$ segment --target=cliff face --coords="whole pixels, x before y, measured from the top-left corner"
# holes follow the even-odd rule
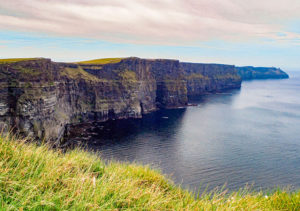
[[[236,72],[235,66],[231,65],[213,64],[187,63],[181,63],[181,65],[184,70],[186,75],[188,96],[193,97],[212,92],[218,92],[222,91],[226,89],[241,88],[241,78],[237,74],[237,70]]]
[[[181,63],[175,60],[166,60],[160,59],[154,60],[134,58],[125,58],[115,62],[95,63],[59,63],[53,62],[49,59],[34,59],[0,62],[0,128],[6,130],[12,129],[26,136],[53,141],[58,140],[66,134],[66,126],[78,123],[104,121],[109,119],[138,118],[145,114],[161,108],[175,108],[187,105],[188,97],[210,92],[215,92],[230,88],[240,88],[241,81],[233,66],[223,65]]]
[[[261,79],[278,79],[289,78],[288,74],[287,74],[279,68],[271,67],[258,67],[246,66],[244,67],[236,67],[238,74],[241,76],[242,80]]]
[[[85,64],[81,66],[85,71],[103,80],[112,81],[116,84],[121,86],[121,91],[130,94],[136,94],[133,98],[140,107],[143,112],[147,113],[158,108],[168,108],[181,106],[187,104],[187,95],[184,72],[180,66],[179,61],[173,60],[150,60],[135,58],[127,58],[129,59],[124,59],[117,63],[106,64],[102,65]],[[110,92],[103,95],[107,96]]]
[[[6,130],[12,128],[24,135],[49,140],[55,140],[63,136],[65,127],[68,124],[83,122],[102,121],[109,119],[132,118],[138,118],[145,114],[160,108],[169,108],[187,105],[187,93],[184,73],[177,60],[149,60],[134,58],[128,58],[114,64],[84,65],[60,63],[56,63],[46,59],[38,59],[0,64],[0,127]]]
[[[0,127],[5,130],[12,129],[17,131],[25,135],[41,137],[48,137],[52,134],[58,137],[62,131],[58,128],[63,126],[67,121],[62,118],[58,118],[59,112],[58,110],[56,111],[59,99],[59,86],[58,82],[60,77],[59,74],[60,69],[58,65],[46,59],[37,59],[39,60],[20,61],[22,62],[0,64]]]

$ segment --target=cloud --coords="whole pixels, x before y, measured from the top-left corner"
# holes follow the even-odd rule
[[[21,31],[43,32],[48,34],[77,37],[93,38],[116,42],[151,44],[184,45],[190,45],[201,42],[211,40],[239,41],[252,40],[258,41],[268,39],[278,42],[299,42],[300,34],[286,30],[286,25],[289,21],[300,20],[300,0],[294,0],[214,0],[110,0],[16,0],[12,1],[0,0],[0,29],[7,29]]]

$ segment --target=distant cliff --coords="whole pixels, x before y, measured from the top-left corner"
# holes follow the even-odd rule
[[[43,58],[37,59],[12,59],[0,60],[0,129],[8,130],[12,129],[24,136],[29,136],[35,138],[56,141],[65,135],[67,126],[79,123],[105,121],[109,119],[139,118],[143,115],[162,108],[175,108],[187,106],[189,98],[213,92],[220,92],[227,89],[240,88],[241,84],[241,78],[238,73],[246,75],[248,70],[229,65],[188,63],[181,63],[177,60],[157,59],[123,58],[104,59],[75,63],[59,63]]]
[[[187,82],[187,89],[188,97],[193,97],[205,94],[206,93],[223,91],[227,89],[240,88],[241,86],[241,79],[237,72],[234,65],[212,64],[190,63],[181,63],[185,73]]]
[[[244,67],[236,67],[238,74],[241,76],[242,80],[261,79],[278,79],[289,78],[288,74],[283,71],[279,68],[271,67],[258,67],[246,66]]]

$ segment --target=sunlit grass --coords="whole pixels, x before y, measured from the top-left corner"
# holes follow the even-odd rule
[[[268,194],[260,192],[252,192],[246,189],[232,193],[220,192],[206,193],[196,197],[190,192],[177,187],[157,170],[153,170],[146,166],[115,162],[105,163],[95,155],[78,149],[64,153],[52,150],[47,145],[38,145],[13,138],[0,136],[0,210],[105,210],[109,209],[152,210],[298,210],[300,205],[300,191],[291,193],[281,190],[277,190]]]
[[[21,61],[25,61],[36,60],[40,58],[10,58],[8,59],[0,59],[0,64],[11,63],[19,62]]]
[[[92,81],[99,82],[100,80],[100,79],[93,75],[85,71],[80,67],[72,68],[68,68],[67,66],[61,73],[61,75],[64,75],[70,77],[68,78],[77,79],[83,79],[88,81]]]
[[[94,65],[101,64],[117,63],[118,63],[122,61],[125,58],[104,58],[102,59],[98,59],[86,61],[78,62],[78,64],[96,64]]]

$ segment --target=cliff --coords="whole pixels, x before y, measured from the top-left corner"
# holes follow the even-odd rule
[[[241,81],[233,66],[227,65],[196,64],[182,63],[176,60],[155,59],[157,60],[134,58],[96,60],[77,63],[57,63],[47,59],[40,58],[36,59],[0,60],[0,128],[6,131],[12,129],[24,136],[29,136],[37,139],[55,141],[64,136],[66,126],[78,123],[104,121],[109,119],[140,118],[144,114],[163,108],[173,108],[187,106],[188,97],[210,92],[221,91],[225,89],[240,87]]]
[[[241,76],[242,80],[261,79],[278,79],[289,78],[288,74],[283,71],[279,68],[271,67],[258,67],[246,66],[244,67],[236,67],[238,74]]]
[[[241,88],[241,79],[238,75],[234,65],[212,64],[190,63],[180,63],[185,72],[186,76],[188,97],[192,98],[201,95],[212,92],[219,92],[228,89]]]

